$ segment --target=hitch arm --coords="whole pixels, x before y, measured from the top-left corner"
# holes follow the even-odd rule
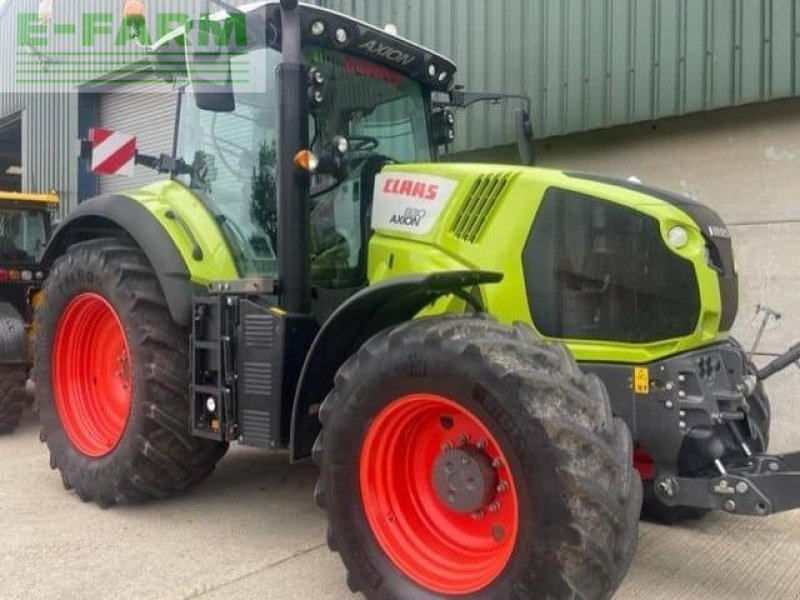
[[[800,452],[784,455],[759,455],[750,457],[743,466],[728,469],[725,474],[707,478],[695,478],[667,476],[659,476],[656,480],[656,492],[660,500],[669,506],[687,506],[725,511],[732,514],[758,516],[766,516],[800,507]]]
[[[800,362],[800,343],[798,343],[793,346],[785,353],[774,360],[758,371],[758,379],[762,381],[783,370],[792,364]]]

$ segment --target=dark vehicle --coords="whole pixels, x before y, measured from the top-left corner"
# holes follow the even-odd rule
[[[50,235],[52,209],[58,204],[58,197],[50,194],[38,195],[0,192],[0,434],[9,433],[16,428],[29,398],[25,391],[30,365],[29,342],[33,308],[45,276],[38,261]]]

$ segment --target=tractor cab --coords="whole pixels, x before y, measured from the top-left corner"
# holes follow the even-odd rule
[[[309,94],[314,100],[308,115],[308,152],[298,159],[312,161],[304,165],[310,171],[311,277],[313,285],[326,288],[358,288],[366,283],[366,254],[368,213],[374,179],[384,164],[430,162],[436,153],[430,130],[430,100],[424,87],[414,80],[371,61],[320,45],[305,48],[302,59],[309,65]],[[277,170],[279,100],[274,92],[253,92],[249,82],[232,84],[233,100],[229,111],[217,112],[201,107],[190,83],[181,96],[181,110],[177,133],[177,159],[202,167],[196,171],[176,176],[192,190],[206,196],[223,217],[223,223],[236,250],[243,275],[278,277]],[[253,77],[269,78],[281,61],[280,51],[266,46],[252,48],[242,55],[230,57],[231,68],[239,71],[244,64]]]
[[[469,94],[454,89],[455,64],[436,53],[329,10],[304,5],[298,9],[296,63],[302,73],[291,72],[291,84],[285,78],[286,33],[278,2],[267,2],[241,12],[224,13],[215,18],[235,33],[237,26],[248,35],[232,35],[213,57],[186,49],[186,75],[177,83],[181,91],[174,160],[185,168],[174,176],[196,193],[204,196],[219,218],[234,252],[240,276],[281,279],[280,264],[294,265],[291,280],[303,275],[305,255],[310,256],[308,279],[314,301],[324,296],[317,310],[323,321],[337,302],[368,283],[367,262],[371,208],[376,177],[387,164],[428,164],[442,157],[447,146],[455,140],[455,117],[451,109],[479,102],[518,99],[525,104],[519,116],[521,148],[532,145],[529,98],[506,94]],[[157,73],[160,58],[174,56],[190,38],[196,40],[209,25],[201,19],[156,46],[153,65]],[[299,193],[298,202],[285,202],[295,216],[281,228],[278,215],[279,195]],[[427,195],[429,191],[411,188],[407,195]],[[308,248],[298,245],[307,238]]]

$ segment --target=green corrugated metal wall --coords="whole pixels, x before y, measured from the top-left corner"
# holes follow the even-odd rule
[[[549,136],[800,94],[797,69],[800,28],[800,0],[321,0],[322,4],[377,24],[395,23],[404,36],[423,43],[457,59],[461,68],[459,80],[472,90],[525,91],[532,96],[538,136]],[[23,143],[26,190],[56,189],[65,198],[65,211],[76,203],[77,160],[63,161],[53,157],[75,156],[77,100],[73,93],[59,96],[0,94],[0,118],[25,108]],[[502,145],[514,141],[511,107],[482,106],[461,117],[457,151]],[[8,0],[0,17],[0,75],[3,82],[13,81],[16,39],[11,9],[36,11],[38,0]],[[191,10],[196,0],[152,0],[150,10]],[[81,10],[121,9],[121,0],[81,0]],[[75,3],[56,2],[58,11],[75,10]],[[237,5],[249,0],[231,0]]]
[[[459,82],[476,91],[524,91],[533,98],[537,135],[549,136],[659,118],[800,94],[797,70],[800,29],[800,0],[322,0],[321,4],[379,25],[394,22],[404,37],[421,42],[456,59],[460,67]],[[461,119],[458,151],[511,143],[513,139],[512,116],[507,108],[477,107]]]

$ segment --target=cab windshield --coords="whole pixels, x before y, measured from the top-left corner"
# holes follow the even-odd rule
[[[381,167],[390,162],[430,162],[432,154],[429,132],[427,102],[421,85],[397,72],[366,60],[330,50],[312,47],[306,50],[306,57],[311,67],[319,70],[324,78],[322,104],[311,112],[311,150],[320,157],[328,153],[333,139],[344,136],[349,142],[349,149],[342,159],[343,167],[337,176],[319,175],[312,178],[312,213],[311,217],[312,245],[312,281],[320,287],[331,288],[356,287],[364,283],[366,276],[366,247],[369,237],[369,211],[374,179]]]
[[[30,266],[36,264],[38,255],[44,246],[47,240],[46,220],[41,211],[18,209],[0,209],[0,266]]]
[[[377,164],[430,161],[431,155],[426,99],[422,86],[398,73],[360,58],[321,48],[307,48],[304,55],[309,66],[320,70],[325,78],[322,103],[312,110],[308,125],[312,151],[320,157],[328,152],[335,137],[344,136],[351,142],[338,175],[312,177],[311,247],[312,281],[316,286],[337,288],[361,285],[365,277],[369,187]],[[281,59],[279,51],[262,46],[231,57],[235,109],[227,113],[199,110],[189,85],[182,96],[175,156],[192,166],[192,174],[178,177],[207,199],[233,249],[243,276],[277,274],[277,221],[276,172],[278,133],[278,100],[275,90],[275,70]]]
[[[398,162],[422,162],[431,160],[431,152],[426,105],[422,87],[416,82],[397,72],[372,62],[335,51],[313,47],[306,50],[306,57],[311,66],[319,70],[324,78],[323,90],[324,100],[319,108],[312,110],[312,148],[320,153],[337,136],[343,136],[351,140],[351,150],[362,160],[366,154],[376,154]]]

